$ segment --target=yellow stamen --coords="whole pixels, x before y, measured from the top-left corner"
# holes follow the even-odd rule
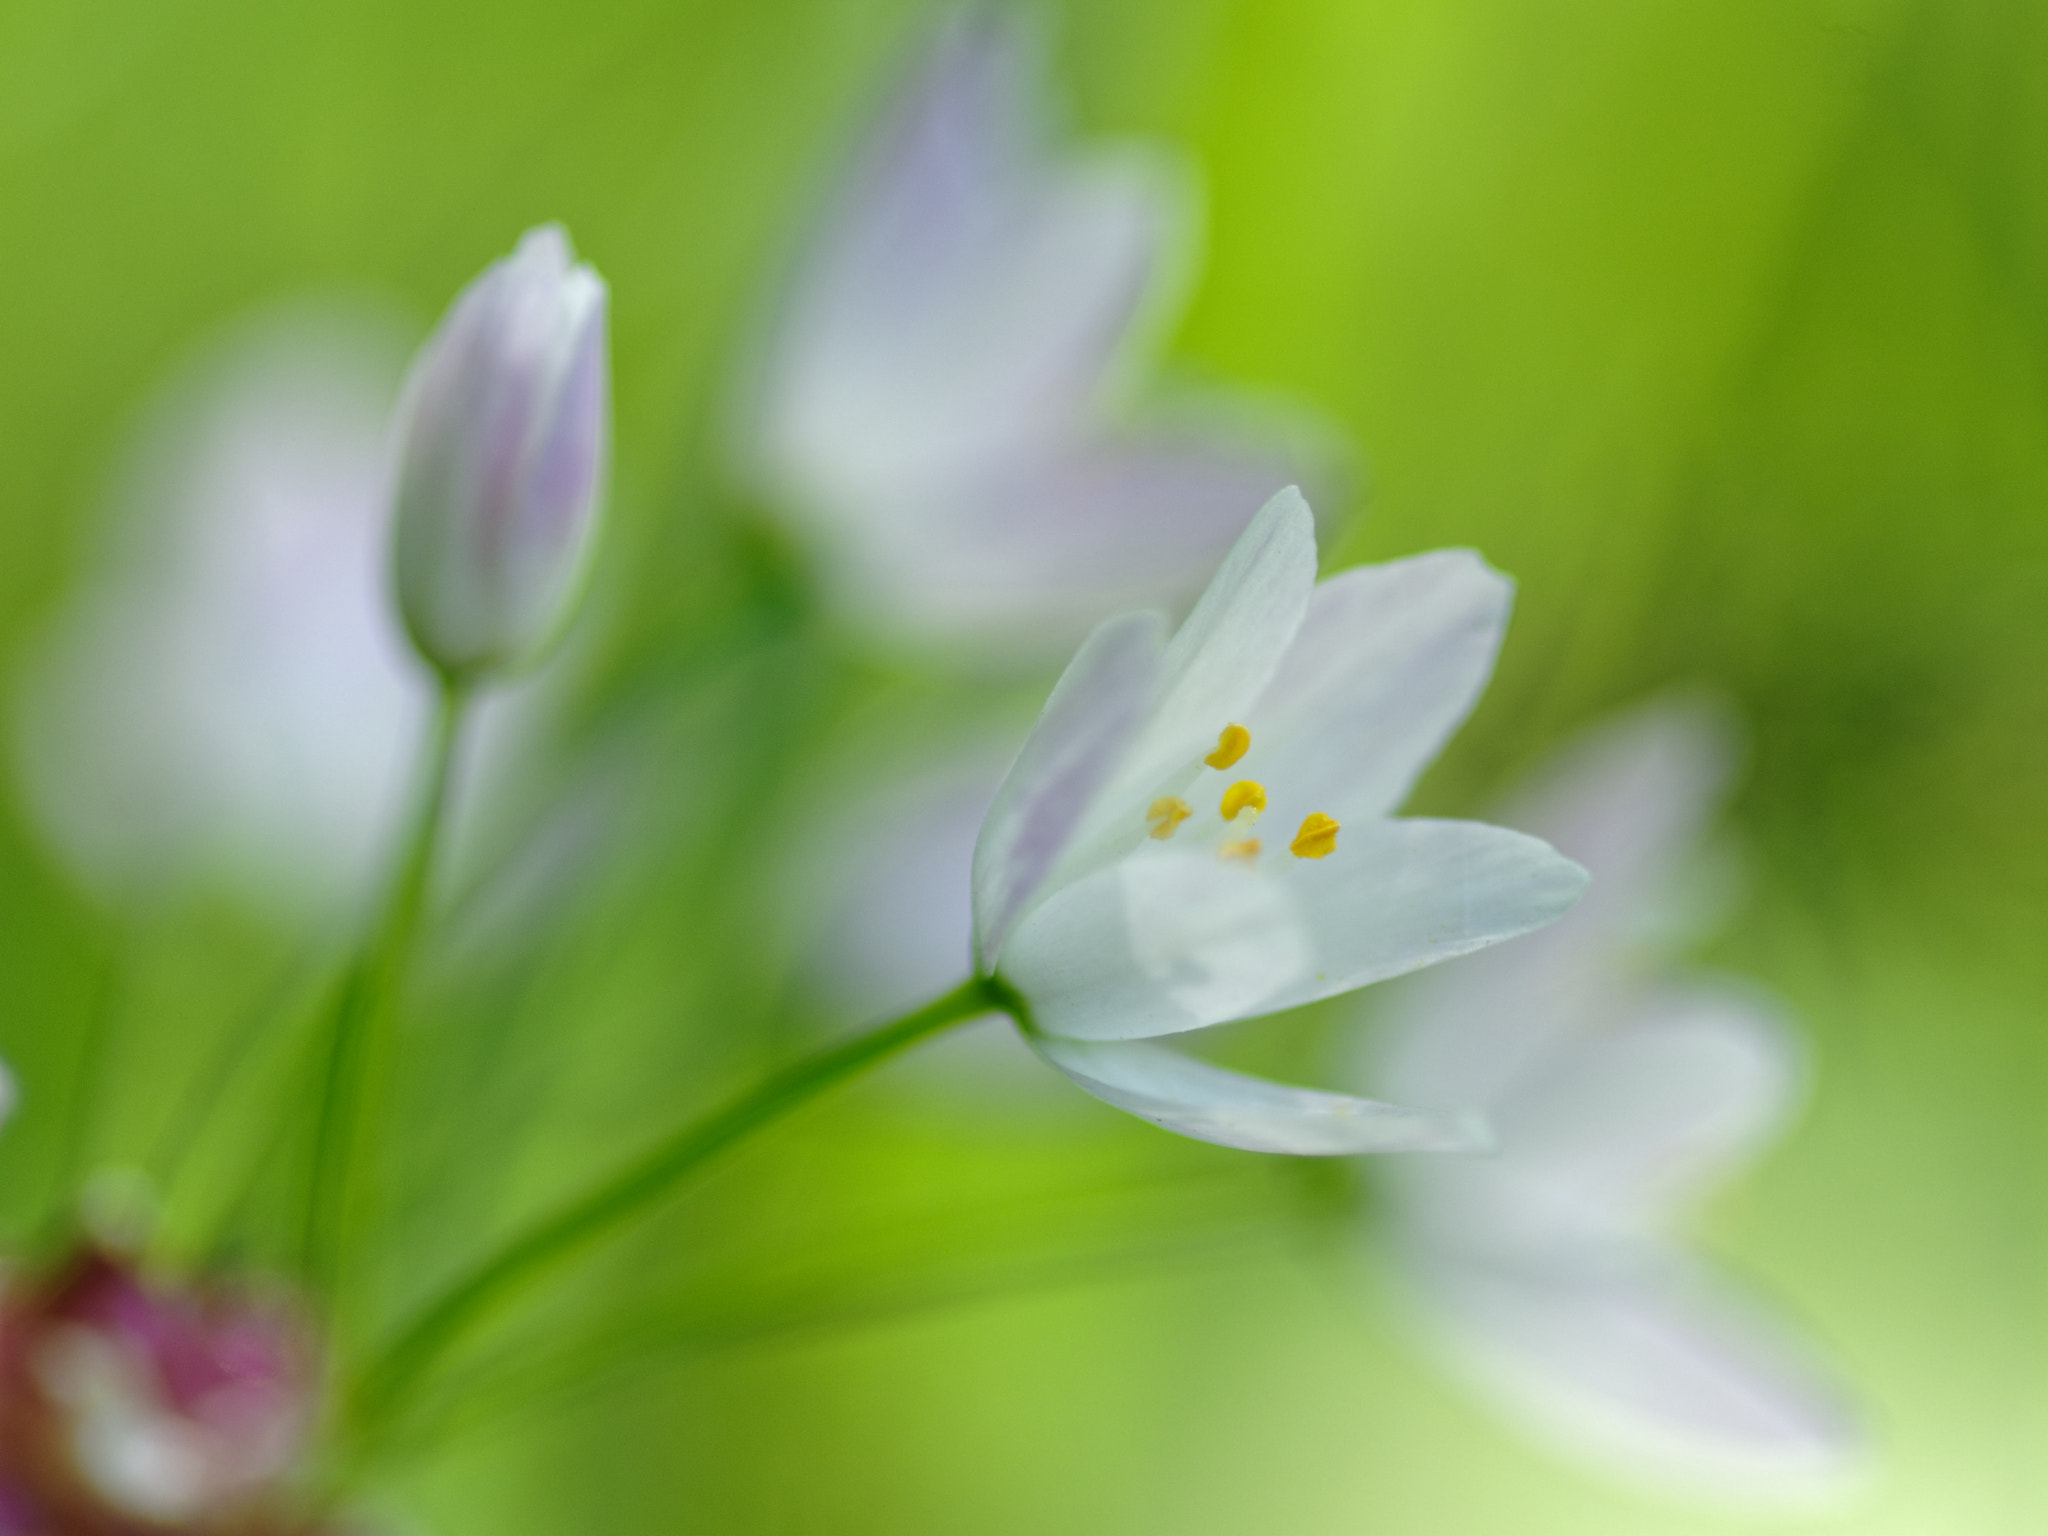
[[[1247,754],[1251,744],[1250,732],[1243,725],[1231,724],[1225,727],[1219,735],[1217,748],[1203,760],[1211,767],[1220,770],[1225,770],[1233,766]]]
[[[1307,859],[1320,859],[1335,852],[1340,823],[1324,813],[1313,813],[1305,819],[1296,837],[1290,845],[1290,851],[1297,857]]]
[[[1247,825],[1254,824],[1267,805],[1267,797],[1263,786],[1256,781],[1244,780],[1231,785],[1223,796],[1220,809],[1222,817],[1227,821],[1237,821],[1242,813],[1249,813],[1250,821]]]
[[[1261,851],[1261,842],[1255,837],[1223,843],[1218,851],[1220,857],[1226,860],[1249,863],[1255,861]]]
[[[1166,795],[1154,801],[1148,810],[1146,818],[1150,836],[1156,840],[1165,840],[1172,837],[1180,824],[1192,815],[1192,808],[1181,798]]]

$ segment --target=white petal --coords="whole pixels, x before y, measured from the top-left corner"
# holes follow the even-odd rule
[[[1293,642],[1307,612],[1317,575],[1314,516],[1298,491],[1290,487],[1271,498],[1249,524],[1165,652],[1157,706],[1105,802],[1121,810],[1120,801],[1148,797],[1163,781],[1214,748],[1224,726],[1243,722]]]
[[[1002,956],[1002,975],[1028,999],[1036,1025],[1047,1033],[1082,1039],[1119,1040],[1175,1033],[1263,1011],[1304,972],[1311,955],[1304,917],[1285,884],[1205,853],[1149,848],[1055,892],[1019,924]]]
[[[1220,413],[1215,431],[1110,438],[1063,447],[984,475],[931,489],[920,508],[892,492],[892,506],[863,516],[872,563],[850,548],[839,555],[840,602],[856,609],[864,626],[917,639],[1000,646],[1006,659],[1070,645],[1104,613],[1162,602],[1182,603],[1205,584],[1255,508],[1300,474],[1301,463],[1273,441],[1230,431]],[[900,543],[884,532],[893,517],[902,520]]]
[[[1557,1269],[1497,1267],[1411,1253],[1405,1267],[1414,1302],[1448,1356],[1474,1384],[1535,1434],[1571,1454],[1613,1472],[1738,1499],[1792,1502],[1818,1501],[1844,1492],[1860,1469],[1865,1439],[1837,1389],[1763,1313],[1705,1275],[1667,1255],[1646,1252],[1627,1262]]]
[[[1504,1163],[1590,1217],[1649,1229],[1669,1223],[1688,1199],[1774,1137],[1789,1110],[1800,1074],[1799,1054],[1790,1033],[1744,993],[1700,989],[1658,997],[1640,1023],[1558,1050],[1502,1099],[1494,1112]]]
[[[1476,950],[1551,923],[1572,906],[1588,883],[1585,871],[1533,837],[1477,823],[1404,818],[1344,828],[1335,854],[1318,861],[1294,861],[1284,879],[1312,926],[1314,969],[1265,1005],[1271,1011],[1338,994]]]
[[[1665,704],[1639,711],[1569,749],[1502,813],[1501,820],[1553,840],[1563,853],[1585,862],[1595,877],[1586,900],[1552,929],[1458,965],[1442,968],[1403,987],[1384,1058],[1371,1077],[1381,1090],[1424,1103],[1489,1104],[1545,1053],[1572,1037],[1632,1023],[1642,1002],[1637,979],[1646,958],[1644,939],[1655,937],[1676,871],[1716,801],[1731,753],[1725,727],[1702,709]]]
[[[1257,776],[1286,786],[1289,797],[1347,822],[1390,814],[1476,702],[1490,675],[1512,602],[1512,584],[1471,552],[1453,550],[1345,572],[1318,586],[1293,647],[1248,720]]]
[[[1156,616],[1139,614],[1108,620],[1085,642],[1050,697],[1038,723],[996,795],[975,846],[972,893],[978,964],[991,971],[1015,924],[1036,895],[1104,781],[1114,771],[1142,718],[1157,675],[1161,626]]]
[[[961,18],[942,32],[927,61],[849,179],[792,294],[765,376],[757,451],[772,479],[812,489],[915,490],[1059,437],[1092,411],[1113,360],[1152,293],[1154,272],[1189,220],[1180,174],[1159,156],[1141,153],[1049,154],[1041,142],[1035,50],[1025,30],[1008,18]]]
[[[1079,1042],[1033,1032],[1027,1037],[1040,1055],[1090,1094],[1166,1129],[1199,1140],[1250,1151],[1316,1156],[1395,1152],[1479,1150],[1485,1143],[1482,1127],[1459,1117],[1285,1085],[1233,1072],[1148,1042]]]

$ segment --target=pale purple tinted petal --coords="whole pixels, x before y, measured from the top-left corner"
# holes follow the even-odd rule
[[[1156,680],[1162,627],[1155,615],[1138,614],[1107,620],[1084,644],[1054,690],[1039,721],[998,792],[975,846],[973,885],[977,961],[985,971],[992,970],[1014,926],[1032,901],[1104,782],[1111,776],[1142,720]]]
[[[944,29],[922,72],[842,191],[796,278],[765,360],[753,424],[752,471],[804,516],[851,523],[1007,467],[1074,431],[1095,407],[1108,369],[1152,287],[1161,252],[1186,222],[1178,180],[1156,156],[1128,153],[1052,157],[1042,149],[1033,111],[1034,49],[1013,19],[972,18]]]
[[[1481,1127],[1459,1117],[1285,1085],[1223,1069],[1159,1045],[1143,1042],[1080,1042],[1034,1032],[1027,1038],[1043,1058],[1092,1095],[1163,1128],[1199,1140],[1249,1151],[1315,1156],[1428,1151],[1473,1151],[1485,1145]]]
[[[1039,132],[1033,90],[1033,51],[1014,18],[992,14],[951,16],[938,30],[929,48],[875,128],[862,156],[849,172],[835,205],[835,219],[821,232],[817,281],[842,283],[841,302],[874,301],[894,293],[909,303],[956,262],[986,216],[981,212],[995,190],[1010,185],[1023,169]]]
[[[610,420],[607,297],[603,285],[587,274],[575,274],[587,280],[587,298],[565,325],[566,364],[560,367],[554,396],[545,403],[523,472],[516,518],[518,527],[505,554],[505,583],[510,625],[525,635],[541,635],[551,627],[566,595],[580,579],[593,532],[608,460]]]
[[[419,355],[402,404],[397,523],[398,588],[405,621],[423,653],[438,666],[459,670],[517,661],[548,637],[577,582],[602,476],[607,438],[603,283],[586,267],[574,267],[565,234],[551,226],[529,232],[511,256],[495,264],[465,291]]]
[[[1427,1252],[1404,1254],[1402,1264],[1413,1306],[1447,1356],[1473,1384],[1540,1438],[1603,1470],[1734,1498],[1796,1503],[1839,1495],[1861,1471],[1868,1442],[1837,1387],[1759,1307],[1692,1267],[1664,1253],[1588,1256],[1576,1265],[1510,1267],[1471,1262]]]

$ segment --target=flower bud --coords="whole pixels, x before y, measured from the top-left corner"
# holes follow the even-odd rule
[[[399,408],[396,504],[396,578],[401,614],[414,643],[430,663],[450,677],[471,677],[530,659],[563,623],[581,584],[608,458],[609,412],[605,285],[588,265],[575,264],[567,235],[558,225],[528,231],[513,254],[495,263],[461,295],[416,359]]]

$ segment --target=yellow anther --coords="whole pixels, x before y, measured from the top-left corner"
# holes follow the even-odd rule
[[[1250,732],[1243,725],[1231,724],[1225,727],[1219,735],[1217,748],[1203,760],[1211,767],[1220,770],[1225,770],[1233,766],[1247,754],[1251,744]]]
[[[1255,837],[1223,843],[1218,850],[1219,856],[1225,860],[1249,863],[1255,861],[1261,851],[1261,841]]]
[[[1246,825],[1254,824],[1267,805],[1267,797],[1263,786],[1255,781],[1245,780],[1231,785],[1223,796],[1220,809],[1222,817],[1227,821],[1237,821],[1242,813],[1249,813],[1251,820]]]
[[[1172,837],[1180,824],[1192,815],[1192,808],[1181,798],[1166,795],[1154,801],[1148,810],[1146,818],[1150,835],[1154,840],[1165,840]]]
[[[1307,859],[1319,859],[1329,855],[1335,851],[1340,824],[1333,818],[1323,813],[1313,813],[1305,819],[1296,837],[1290,845],[1290,851],[1297,857]]]

